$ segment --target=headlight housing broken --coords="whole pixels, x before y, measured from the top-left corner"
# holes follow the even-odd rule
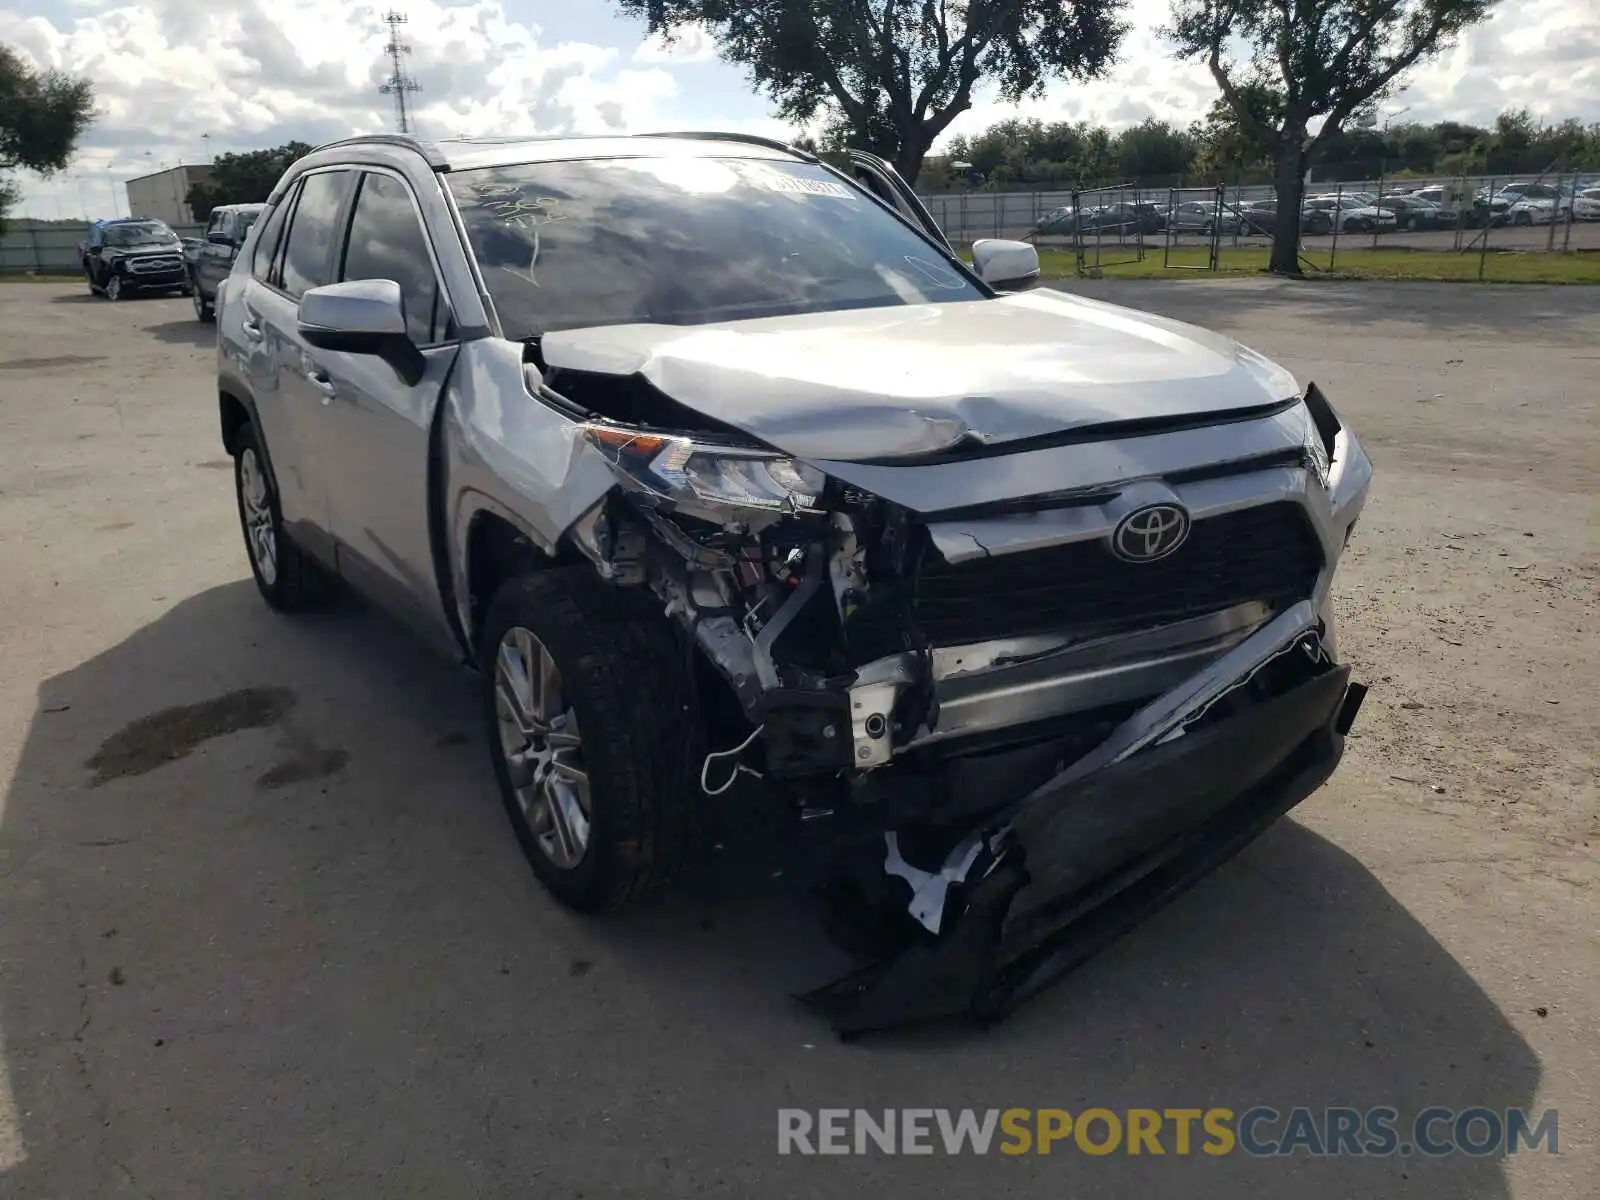
[[[649,433],[625,427],[591,422],[582,426],[585,439],[603,453],[614,468],[633,486],[674,503],[709,509],[730,508],[781,514],[815,511],[827,481],[822,472],[805,463],[770,451],[697,441],[683,436]]]

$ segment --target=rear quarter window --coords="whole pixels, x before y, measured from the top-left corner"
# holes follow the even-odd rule
[[[270,284],[272,267],[281,238],[282,229],[297,194],[297,188],[292,187],[269,212],[256,240],[252,260],[252,274],[259,281]]]

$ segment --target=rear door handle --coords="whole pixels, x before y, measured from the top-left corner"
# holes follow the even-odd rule
[[[334,383],[325,373],[318,369],[305,371],[305,377],[312,386],[323,394],[323,405],[329,404],[336,394],[336,389]]]

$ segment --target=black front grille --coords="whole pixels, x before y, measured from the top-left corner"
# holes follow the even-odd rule
[[[144,273],[169,272],[181,269],[183,265],[183,258],[176,256],[138,258],[130,260],[130,270],[135,273]]]
[[[1212,612],[1243,602],[1262,601],[1278,607],[1309,596],[1322,563],[1321,547],[1301,505],[1282,501],[1196,521],[1179,551],[1151,563],[1128,563],[1114,556],[1102,539],[954,564],[945,563],[929,548],[908,606],[876,605],[858,614],[846,627],[852,657],[858,663],[905,648],[905,612],[930,645],[955,645],[995,638],[1059,631],[1140,629]]]

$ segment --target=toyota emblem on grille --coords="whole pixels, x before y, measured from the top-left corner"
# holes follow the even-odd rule
[[[1182,507],[1170,504],[1155,504],[1136,509],[1121,520],[1111,535],[1111,548],[1118,557],[1130,562],[1151,562],[1170,555],[1186,541],[1190,528],[1190,517]]]

